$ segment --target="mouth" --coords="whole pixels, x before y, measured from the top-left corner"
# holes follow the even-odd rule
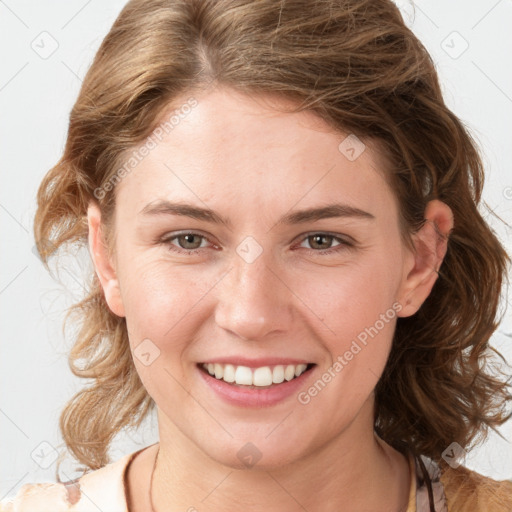
[[[303,364],[284,364],[256,367],[256,368],[240,365],[217,363],[198,363],[198,367],[201,371],[218,380],[236,387],[248,389],[265,389],[274,388],[291,381],[297,379],[317,365],[313,363]]]

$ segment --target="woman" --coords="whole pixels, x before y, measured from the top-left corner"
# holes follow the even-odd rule
[[[43,260],[66,242],[87,242],[94,265],[89,296],[74,307],[82,325],[70,357],[73,373],[94,381],[72,399],[61,415],[61,429],[68,449],[89,471],[76,481],[22,486],[13,504],[3,503],[1,510],[210,511],[245,509],[253,511],[503,511],[512,509],[512,481],[497,482],[460,466],[460,456],[508,418],[509,386],[480,363],[491,355],[488,340],[496,328],[499,295],[510,259],[478,211],[483,182],[482,163],[473,139],[443,100],[434,66],[424,47],[404,24],[397,7],[389,0],[298,1],[198,0],[133,0],[126,5],[97,53],[72,112],[64,155],[40,185],[34,231]],[[159,442],[111,463],[107,453],[113,437],[125,426],[137,426],[154,406],[158,414]]]

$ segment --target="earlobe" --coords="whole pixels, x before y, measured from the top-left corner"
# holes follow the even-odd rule
[[[125,313],[120,291],[118,278],[102,234],[101,213],[99,206],[92,201],[89,205],[87,214],[89,231],[88,236],[89,250],[94,266],[97,275],[104,293],[107,304],[113,313],[120,317],[124,317]]]
[[[449,206],[438,200],[432,200],[427,205],[424,216],[425,222],[418,232],[412,236],[415,251],[411,258],[401,287],[399,301],[403,306],[398,316],[405,317],[415,314],[429,295],[438,277],[438,273],[448,248],[448,236],[453,227],[453,214]]]

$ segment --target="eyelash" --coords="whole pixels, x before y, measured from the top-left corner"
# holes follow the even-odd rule
[[[339,245],[332,248],[319,250],[311,249],[305,249],[316,254],[324,255],[328,255],[339,252],[343,250],[354,248],[355,244],[347,240],[327,232],[311,232],[306,234],[298,243],[302,243],[309,238],[316,235],[321,235],[331,237],[334,241],[338,241]],[[178,248],[170,242],[182,236],[189,235],[198,236],[208,241],[209,241],[206,236],[196,232],[190,231],[180,232],[182,233],[173,234],[172,236],[161,239],[160,242],[168,246],[169,251],[181,254],[192,255],[206,248],[200,248],[189,250]]]

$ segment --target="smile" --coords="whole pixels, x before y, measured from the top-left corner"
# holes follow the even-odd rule
[[[231,364],[211,363],[204,363],[199,365],[212,376],[227,383],[247,387],[258,387],[262,388],[290,381],[298,377],[311,368],[314,364],[296,364],[265,366],[254,368],[244,366],[239,366]]]

